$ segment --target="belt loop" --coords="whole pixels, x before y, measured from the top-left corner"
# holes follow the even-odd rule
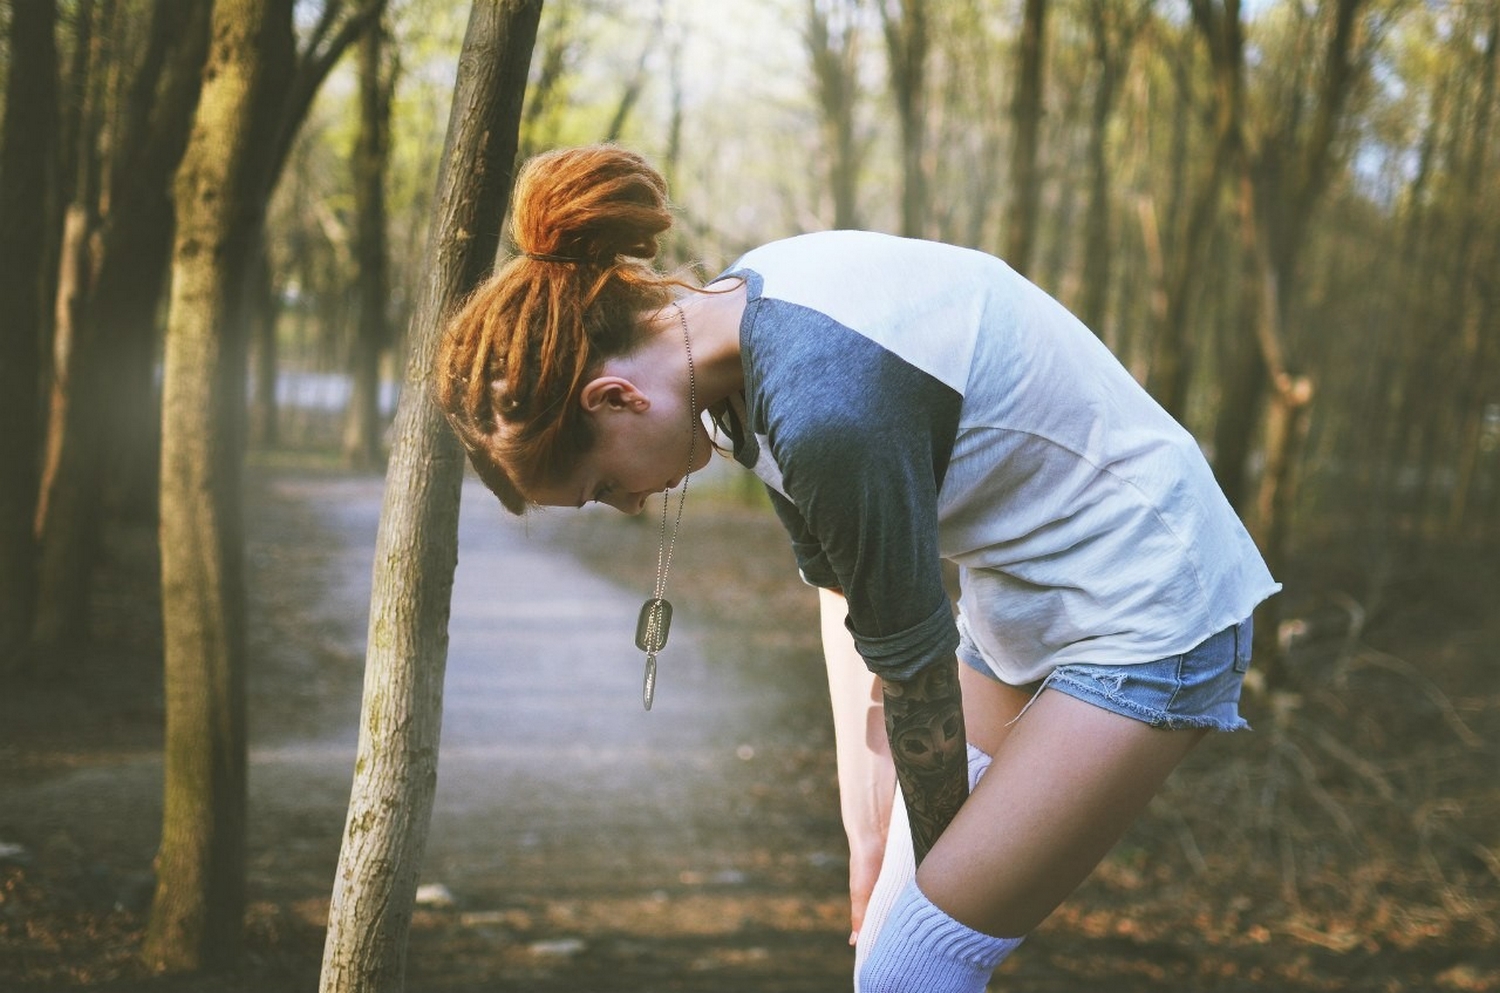
[[[1251,656],[1251,648],[1253,639],[1250,618],[1235,625],[1234,631],[1235,643],[1235,653],[1233,667],[1236,672],[1244,673],[1248,670]]]

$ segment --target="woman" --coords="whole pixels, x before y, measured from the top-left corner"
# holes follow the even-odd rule
[[[670,220],[662,177],[642,158],[613,146],[556,151],[529,162],[518,181],[511,218],[519,253],[474,294],[449,327],[437,363],[438,398],[483,480],[510,510],[602,502],[632,514],[706,464],[712,444],[700,416],[705,409],[732,442],[734,457],[760,475],[791,538],[804,580],[820,589],[858,949],[857,989],[873,991],[982,991],[994,967],[1097,865],[1183,757],[1210,730],[1236,730],[1254,606],[1278,589],[1190,437],[1144,393],[1106,349],[1063,308],[996,259],[967,249],[853,231],[805,235],[752,250],[702,292],[661,275],[648,264]],[[648,654],[647,705],[670,610],[661,601],[671,554],[665,494],[656,596],[644,607],[637,641]],[[956,612],[943,586],[943,560],[957,565],[961,590]]]

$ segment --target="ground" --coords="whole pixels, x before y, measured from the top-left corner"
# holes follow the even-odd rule
[[[1494,666],[1500,565],[1467,549],[1402,561],[1399,582],[1348,554],[1308,549],[1286,578],[1290,616],[1347,618],[1345,591],[1373,610],[1354,636],[1293,657],[1288,687],[1246,700],[1254,734],[1209,739],[1090,881],[999,972],[992,991],[1500,990],[1500,667]],[[679,633],[691,624],[695,648],[715,669],[663,671],[664,704],[649,716],[647,746],[612,765],[616,725],[574,728],[577,788],[539,785],[511,764],[516,747],[488,753],[444,740],[439,807],[423,879],[445,887],[417,911],[407,960],[410,991],[805,991],[846,989],[850,962],[842,842],[813,598],[795,580],[774,516],[724,483],[691,498],[671,580]],[[378,506],[379,482],[302,464],[259,461],[248,482],[253,724],[248,933],[244,968],[228,976],[169,979],[139,975],[132,957],[145,920],[160,807],[160,635],[148,527],[111,529],[89,650],[4,687],[0,702],[0,991],[78,990],[153,993],[308,990],[315,987],[357,719],[371,528],[352,508]],[[657,524],[586,513],[532,524],[527,541],[638,597],[651,582]],[[490,778],[506,799],[496,810],[457,786]],[[697,717],[674,716],[671,694],[692,694]],[[452,668],[449,693],[466,693],[473,670]],[[709,695],[728,679],[734,706]]]

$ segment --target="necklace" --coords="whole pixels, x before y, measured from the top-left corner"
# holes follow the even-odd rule
[[[672,606],[665,598],[667,579],[682,518],[688,484],[693,462],[698,422],[695,369],[686,315],[675,300],[672,304],[677,313],[683,333],[688,362],[690,403],[688,467],[683,477],[675,519],[668,539],[668,521],[669,495],[663,490],[662,514],[656,576],[652,597],[644,603],[639,614],[636,632],[636,647],[646,653],[642,698],[644,707],[648,712],[652,707],[656,682],[657,656],[666,645],[672,617]]]

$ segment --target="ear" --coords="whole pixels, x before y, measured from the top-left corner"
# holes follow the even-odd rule
[[[650,399],[629,380],[618,376],[604,375],[587,382],[580,393],[580,403],[585,411],[596,414],[608,410],[643,412],[650,407]]]

